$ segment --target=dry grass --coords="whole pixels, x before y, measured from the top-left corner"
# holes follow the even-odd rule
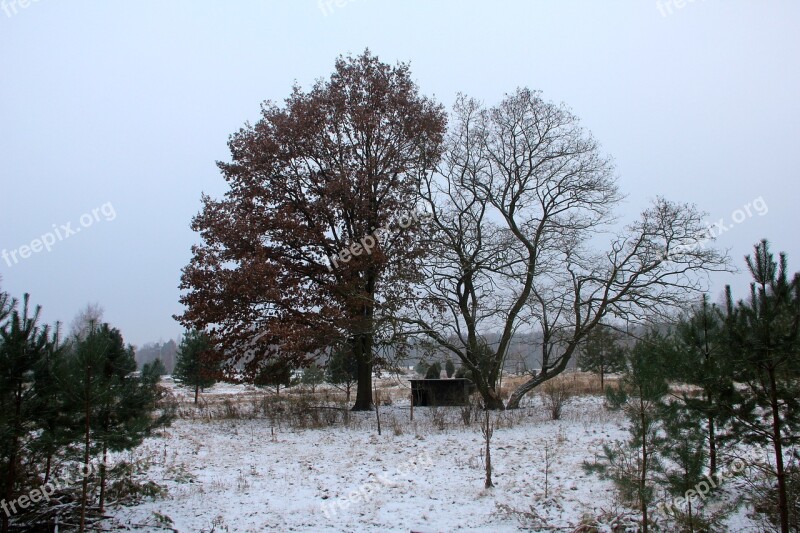
[[[599,375],[593,373],[573,371],[567,371],[553,379],[562,380],[569,383],[569,390],[575,396],[585,396],[602,394]],[[529,376],[523,375],[519,376],[515,375],[504,376],[501,389],[501,396],[506,400],[515,389],[529,379]],[[617,386],[620,377],[616,375],[605,375],[605,386]],[[528,394],[535,394],[536,390]]]
[[[215,387],[201,394],[199,403],[195,405],[191,394],[177,394],[173,396],[177,418],[207,421],[247,419],[264,419],[275,428],[312,429],[336,426],[361,427],[375,423],[374,413],[350,413],[345,392],[333,386],[325,384],[317,387],[313,394],[309,388],[297,386],[281,390],[280,394],[246,385],[235,391],[224,387]],[[409,420],[402,413],[410,413],[410,386],[407,376],[376,378],[375,385],[381,406],[394,406],[386,422],[391,431],[398,435],[404,432],[417,433],[416,427],[402,427]],[[421,409],[415,413],[415,420],[439,432],[471,425],[479,415],[479,398],[475,397],[472,405],[465,407],[442,407],[436,410]],[[539,387],[527,395],[523,407],[543,406],[539,395],[556,383],[572,397],[600,395],[599,377],[593,374],[570,371]],[[506,411],[498,420],[499,427],[512,427],[531,417],[547,417],[540,408]],[[527,377],[505,375],[502,382],[501,395],[506,401],[517,386],[526,381]],[[618,383],[618,378],[611,376],[606,378],[606,386]],[[351,404],[356,390],[351,390]]]

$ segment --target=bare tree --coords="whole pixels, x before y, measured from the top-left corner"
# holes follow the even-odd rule
[[[497,385],[513,335],[522,329],[541,333],[541,368],[528,373],[530,378],[513,392],[507,406],[515,409],[527,392],[564,371],[580,343],[608,314],[630,321],[662,316],[704,288],[704,273],[728,268],[727,256],[701,246],[709,237],[702,215],[693,205],[673,203],[658,197],[637,221],[615,233],[614,209],[621,199],[611,160],[600,153],[599,146],[565,107],[543,101],[538,93],[522,88],[491,109],[484,109],[477,101],[461,96],[455,107],[455,124],[447,140],[447,150],[439,173],[424,180],[421,195],[431,214],[429,242],[431,253],[424,261],[425,283],[401,320],[410,335],[425,335],[459,358],[472,375],[488,409],[503,409]],[[602,241],[608,242],[605,253],[594,250]],[[496,333],[496,340],[487,346],[486,334]]]
[[[97,326],[103,321],[104,310],[99,303],[87,303],[85,307],[79,311],[73,319],[70,326],[70,335],[79,340],[83,340],[91,332],[92,328]]]

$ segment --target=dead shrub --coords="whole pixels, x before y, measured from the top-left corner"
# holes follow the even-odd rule
[[[446,414],[444,410],[439,408],[435,406],[429,407],[429,414],[431,422],[433,426],[440,430],[444,430],[447,424],[446,421]]]
[[[138,505],[149,499],[154,499],[167,496],[167,489],[146,478],[139,464],[123,461],[108,469],[107,499],[119,504],[129,506]]]
[[[472,422],[473,412],[475,407],[471,401],[466,404],[461,406],[460,407],[460,413],[463,424],[468,427],[470,426]]]
[[[239,406],[230,399],[227,398],[223,400],[221,408],[218,411],[218,418],[227,419],[241,419],[241,412]]]
[[[568,377],[559,376],[545,382],[540,389],[539,394],[542,401],[549,413],[552,420],[561,420],[563,407],[570,402],[574,395],[570,385],[570,381]]]
[[[392,431],[395,436],[401,436],[403,433],[403,429],[400,421],[393,415],[389,420],[389,425]]]

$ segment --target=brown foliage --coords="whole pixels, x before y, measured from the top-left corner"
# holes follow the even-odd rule
[[[405,63],[391,67],[366,51],[358,57],[339,58],[330,79],[317,81],[308,93],[296,86],[282,108],[268,101],[262,105],[262,118],[254,125],[247,124],[229,139],[232,161],[217,164],[231,187],[222,201],[203,196],[203,209],[191,223],[204,242],[194,247],[190,264],[184,268],[181,285],[186,312],[178,318],[185,326],[208,329],[229,356],[228,368],[242,364],[249,375],[257,372],[265,360],[279,356],[298,366],[307,363],[308,357],[338,343],[349,343],[360,364],[360,376],[370,376],[375,332],[379,319],[398,305],[410,281],[420,280],[412,260],[422,252],[417,240],[418,224],[397,232],[383,232],[372,253],[361,253],[346,261],[329,260],[380,228],[396,228],[398,219],[416,206],[417,184],[421,176],[431,171],[439,158],[446,117],[441,107],[418,93]]]

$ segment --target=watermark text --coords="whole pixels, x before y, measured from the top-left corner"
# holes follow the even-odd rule
[[[52,230],[45,233],[30,242],[11,250],[3,249],[0,255],[7,266],[11,267],[39,252],[45,251],[49,252],[57,242],[63,241],[100,221],[113,221],[117,215],[113,205],[108,202],[81,215],[75,227],[71,221],[64,224],[52,224]]]

